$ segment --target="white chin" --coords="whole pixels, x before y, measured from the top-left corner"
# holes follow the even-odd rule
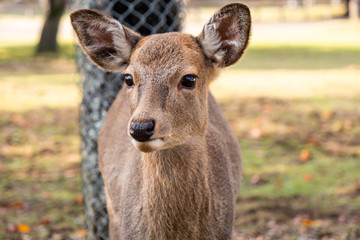
[[[131,139],[131,141],[133,144],[139,151],[144,152],[150,152],[162,149],[166,142],[160,139],[155,139],[144,142],[140,142],[135,140],[136,139]]]

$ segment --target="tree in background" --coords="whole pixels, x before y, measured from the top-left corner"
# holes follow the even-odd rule
[[[360,0],[345,0],[346,9],[346,13],[344,15],[345,18],[351,18],[349,17],[358,18],[360,17]]]
[[[37,46],[36,52],[38,53],[49,52],[56,52],[58,48],[57,37],[58,30],[60,21],[62,16],[63,15],[67,5],[68,1],[69,0],[48,0],[48,11],[45,23],[44,24],[41,34],[40,40]]]

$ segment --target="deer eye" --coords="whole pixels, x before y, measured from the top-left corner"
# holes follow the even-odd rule
[[[183,77],[180,84],[181,84],[181,87],[190,89],[194,88],[196,84],[196,79],[199,77],[193,74],[189,74],[184,76]]]
[[[130,87],[134,85],[133,79],[132,75],[128,74],[124,74],[123,77],[123,79],[126,85]]]

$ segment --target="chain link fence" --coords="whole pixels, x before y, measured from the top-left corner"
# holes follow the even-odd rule
[[[83,53],[77,46],[76,57],[83,93],[82,101],[80,107],[80,132],[82,140],[81,150],[82,160],[82,169],[83,191],[85,210],[85,222],[87,230],[87,239],[108,239],[108,215],[106,209],[105,196],[103,186],[103,182],[98,164],[97,143],[97,134],[101,127],[107,112],[112,103],[123,84],[121,80],[121,73],[105,72],[96,67]],[[110,15],[119,20],[121,23],[145,36],[150,34],[179,31],[181,27],[181,23],[184,15],[183,11],[183,2],[180,0],[78,0],[73,2],[72,9],[87,8],[94,9]]]

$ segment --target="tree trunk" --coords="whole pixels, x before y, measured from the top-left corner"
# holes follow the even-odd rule
[[[106,209],[105,196],[103,186],[103,182],[98,165],[97,142],[97,136],[107,112],[112,103],[123,84],[121,80],[121,73],[105,72],[96,67],[78,47],[76,53],[76,58],[79,69],[83,91],[83,95],[80,110],[80,132],[82,140],[81,150],[82,160],[82,169],[83,191],[85,210],[85,222],[87,230],[87,239],[91,240],[96,239],[108,239],[108,215]],[[144,0],[140,1],[132,0],[78,0],[73,2],[75,3],[75,8],[91,8],[113,16],[119,20],[120,22],[144,35],[180,30],[181,17],[181,1],[177,0]]]
[[[43,27],[41,35],[40,40],[37,46],[37,53],[50,52],[56,52],[58,48],[57,40],[57,36],[59,24],[61,18],[65,10],[67,4],[67,0],[49,0],[49,12],[48,12],[46,20]]]
[[[345,18],[349,18],[354,19],[356,20],[360,18],[360,0],[345,0],[346,11],[344,15],[342,16]]]
[[[360,0],[350,0],[349,3],[349,9],[348,16],[349,18],[354,20],[358,20],[360,15]]]

